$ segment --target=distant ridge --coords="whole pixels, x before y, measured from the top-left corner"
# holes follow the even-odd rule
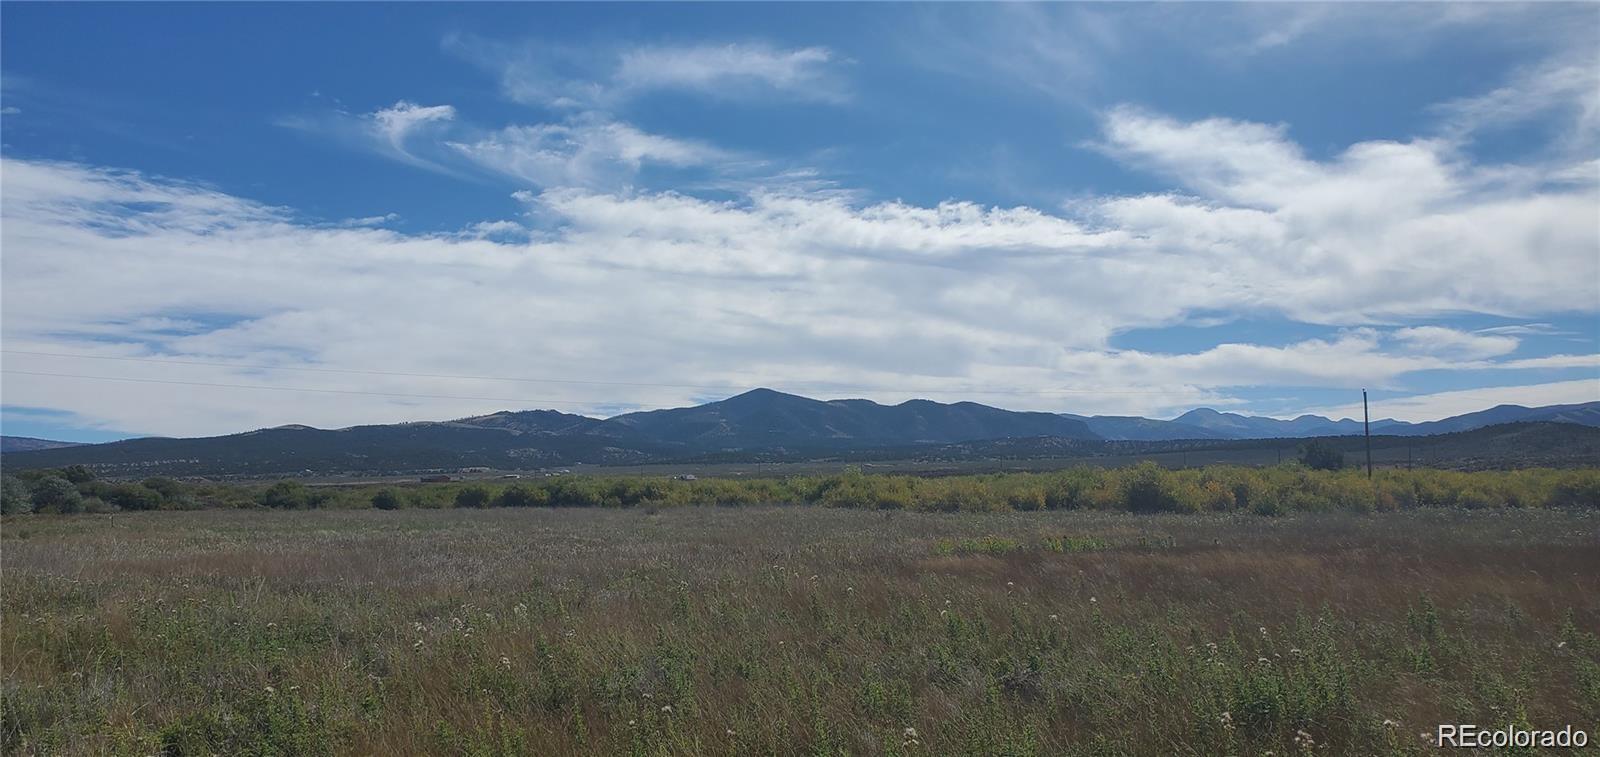
[[[18,452],[53,449],[78,446],[82,443],[60,441],[20,436],[0,436],[0,454]]]
[[[1428,422],[1414,423],[1385,418],[1372,421],[1372,433],[1407,436],[1435,434],[1470,430],[1490,425],[1521,422],[1553,422],[1600,426],[1600,401],[1587,403],[1533,407],[1505,404],[1481,411]],[[1202,408],[1187,412],[1171,421],[1176,427],[1189,427],[1203,429],[1224,438],[1283,438],[1363,434],[1363,423],[1352,419],[1334,420],[1318,415],[1303,415],[1291,420],[1243,415]],[[1182,428],[1171,428],[1168,433],[1182,434]],[[1091,428],[1095,427],[1094,419],[1088,419]],[[1177,435],[1162,438],[1182,438]]]
[[[295,424],[223,436],[185,439],[147,438],[99,444],[7,451],[8,467],[49,467],[82,463],[126,474],[271,474],[356,471],[381,473],[476,466],[521,469],[574,464],[629,464],[692,459],[808,459],[882,451],[944,448],[973,450],[1028,449],[1086,450],[1124,443],[1217,442],[1237,440],[1360,434],[1361,423],[1309,415],[1286,421],[1197,408],[1170,421],[1121,416],[1088,416],[1011,411],[971,402],[943,403],[917,399],[890,406],[863,399],[818,400],[767,389],[758,389],[698,406],[629,413],[604,420],[551,410],[506,411],[445,421],[426,421],[326,430]],[[1464,431],[1505,423],[1550,423],[1600,427],[1600,402],[1535,408],[1507,405],[1427,423],[1374,421],[1373,434],[1412,436]]]

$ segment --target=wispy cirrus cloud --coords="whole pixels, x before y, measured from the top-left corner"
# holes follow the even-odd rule
[[[397,157],[410,161],[419,161],[407,148],[407,140],[415,133],[431,125],[455,121],[456,109],[450,105],[422,106],[402,100],[389,107],[380,109],[368,115],[375,136],[389,147]]]
[[[478,165],[542,187],[574,187],[617,186],[626,183],[644,167],[651,164],[678,167],[704,166],[734,160],[730,154],[708,145],[645,132],[628,124],[617,122],[586,122],[511,126],[480,136],[472,141],[448,142],[449,147]]]
[[[818,46],[785,48],[757,41],[720,44],[617,46],[580,49],[546,44],[515,44],[454,33],[444,38],[443,47],[497,75],[505,98],[545,109],[546,119],[493,127],[474,124],[449,104],[423,105],[403,100],[355,117],[343,111],[279,119],[280,126],[327,134],[362,145],[410,165],[442,171],[485,170],[540,187],[615,187],[627,185],[648,167],[701,168],[701,176],[685,177],[689,185],[723,190],[761,185],[792,186],[802,168],[773,165],[767,160],[722,149],[702,141],[649,132],[617,115],[631,99],[653,92],[688,93],[722,100],[775,98],[814,103],[838,103],[848,98],[848,87],[836,71],[841,62],[831,50]]]
[[[444,38],[445,48],[491,72],[499,79],[502,92],[508,99],[526,104],[578,110],[615,110],[640,95],[666,90],[721,99],[787,99],[809,102],[838,103],[849,99],[849,86],[838,70],[844,62],[829,48],[815,46],[784,48],[756,40],[716,44],[565,47],[541,42],[509,43],[455,33]]]
[[[1486,335],[1437,326],[1421,326],[1400,329],[1394,332],[1394,337],[1411,349],[1422,354],[1448,356],[1463,359],[1480,359],[1501,356],[1515,351],[1519,344],[1519,339],[1508,335]]]
[[[622,92],[636,92],[661,89],[690,91],[719,98],[747,97],[768,91],[804,100],[838,102],[847,98],[843,82],[832,75],[829,65],[838,63],[833,52],[821,47],[782,49],[759,43],[742,44],[644,47],[624,51],[612,79]]]
[[[1465,142],[1483,135],[1554,116],[1562,131],[1554,146],[1558,150],[1584,158],[1593,158],[1596,146],[1600,146],[1600,58],[1590,46],[1556,54],[1534,65],[1526,66],[1512,73],[1504,83],[1488,92],[1443,103],[1433,109],[1442,119],[1441,130],[1448,139]],[[1587,173],[1592,177],[1596,174],[1591,166]]]
[[[404,101],[357,116],[342,112],[279,120],[282,126],[327,136],[412,166],[457,175],[488,172],[540,188],[563,187],[616,188],[630,184],[647,167],[699,169],[705,179],[754,175],[764,166],[761,161],[701,142],[649,132],[599,113],[570,114],[558,121],[512,124],[496,128],[484,127],[460,116],[456,108],[447,104],[424,106]]]
[[[1537,322],[1533,323],[1517,324],[1477,329],[1475,333],[1490,334],[1500,334],[1516,336],[1543,335],[1572,335],[1576,332],[1563,330],[1549,323]]]

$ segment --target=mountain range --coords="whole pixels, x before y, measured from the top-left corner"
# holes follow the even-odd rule
[[[358,426],[330,431],[297,424],[205,439],[143,438],[100,444],[17,450],[9,440],[3,449],[8,467],[48,467],[82,463],[114,471],[186,474],[433,470],[470,466],[521,469],[581,463],[628,464],[691,459],[762,457],[793,459],[884,450],[915,450],[991,440],[1058,440],[1047,444],[1082,449],[1097,443],[1262,439],[1361,434],[1361,422],[1308,415],[1285,420],[1198,409],[1171,420],[1011,411],[969,402],[947,404],[918,399],[889,406],[863,399],[819,400],[758,388],[727,399],[691,407],[630,413],[603,419],[548,410],[508,411],[447,421]],[[1600,402],[1532,408],[1510,405],[1426,423],[1383,420],[1372,423],[1375,435],[1414,436],[1455,432],[1512,422],[1548,422],[1600,426]]]

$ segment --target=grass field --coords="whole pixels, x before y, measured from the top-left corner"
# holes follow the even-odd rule
[[[1437,722],[1600,728],[1600,510],[1423,510],[1398,513],[1143,515],[1089,511],[961,514],[762,508],[210,511],[7,518],[3,528],[0,642],[5,754],[692,754],[1400,754],[1429,752]]]

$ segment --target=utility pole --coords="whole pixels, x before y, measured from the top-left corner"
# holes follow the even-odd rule
[[[1372,478],[1372,464],[1371,451],[1370,428],[1370,417],[1368,406],[1367,391],[1363,388],[1363,402],[1364,424],[1366,455],[1366,467],[1369,480]]]

